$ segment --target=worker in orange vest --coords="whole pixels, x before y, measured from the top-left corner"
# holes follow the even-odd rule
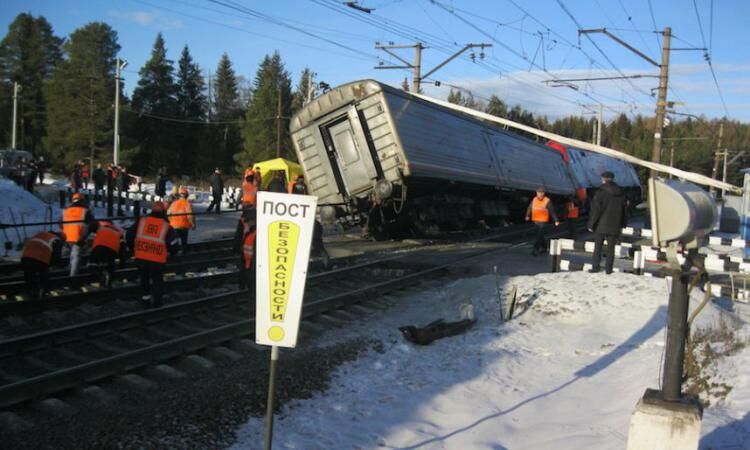
[[[124,241],[124,230],[123,230],[110,221],[99,221],[94,239],[90,256],[90,264],[94,273],[98,273],[101,277],[103,285],[107,288],[110,288],[115,269],[115,259],[120,258],[120,266],[123,268],[126,256]]]
[[[70,276],[74,276],[78,274],[82,248],[88,234],[96,231],[96,227],[97,223],[93,215],[87,206],[87,202],[81,193],[76,192],[72,196],[72,205],[64,210],[63,214],[63,218],[62,230],[65,236],[66,242],[70,247]]]
[[[181,249],[183,254],[187,252],[188,246],[188,233],[190,229],[196,229],[196,223],[191,204],[188,199],[188,189],[184,186],[180,186],[179,191],[179,198],[169,206],[168,211],[169,222],[180,242]]]
[[[242,184],[242,194],[241,203],[243,208],[248,207],[254,208],[256,205],[258,186],[257,179],[255,170],[251,172],[245,171],[245,177]]]
[[[559,220],[555,212],[550,198],[545,195],[545,190],[542,186],[536,189],[536,194],[527,208],[526,217],[527,221],[531,220],[536,225],[536,237],[532,253],[532,255],[544,254],[546,249],[545,240],[545,228],[551,217],[555,223],[555,227],[559,225]]]
[[[574,196],[569,196],[566,205],[566,220],[569,234],[571,238],[575,238],[575,225],[576,221],[579,217],[579,208],[577,204]]]
[[[64,240],[63,234],[58,232],[49,231],[38,233],[31,237],[24,245],[21,257],[21,264],[24,274],[24,282],[29,296],[33,298],[42,298],[48,292],[49,286],[49,267],[60,259]]]
[[[128,230],[126,236],[128,245],[134,252],[134,257],[137,263],[140,275],[141,286],[144,294],[142,298],[144,307],[162,307],[163,277],[167,260],[169,254],[173,254],[175,248],[173,244],[175,237],[174,231],[167,220],[166,211],[166,205],[162,202],[153,202],[150,214],[142,217]]]
[[[235,233],[233,249],[234,247],[235,254],[241,252],[241,258],[239,266],[239,283],[240,289],[247,288],[251,302],[255,300],[255,276],[256,278],[255,265],[256,235],[256,209],[248,205],[244,208]]]

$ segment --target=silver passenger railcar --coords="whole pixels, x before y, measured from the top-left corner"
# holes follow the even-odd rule
[[[360,80],[340,86],[315,99],[292,118],[290,129],[298,159],[304,170],[311,194],[318,196],[322,218],[329,221],[340,217],[352,224],[365,223],[376,238],[396,235],[405,230],[420,232],[434,225],[443,229],[459,228],[481,221],[489,224],[521,218],[536,188],[542,185],[551,196],[560,200],[575,193],[576,184],[560,153],[551,148],[468,116],[418,98],[396,88],[371,80]]]

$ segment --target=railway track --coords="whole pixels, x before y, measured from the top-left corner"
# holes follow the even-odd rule
[[[161,363],[239,338],[253,337],[254,331],[253,306],[246,291],[233,291],[157,309],[134,313],[8,340],[0,342],[0,409],[6,409],[34,399],[42,399],[82,385],[97,383],[111,377]],[[361,304],[376,301],[385,294],[399,289],[410,288],[443,275],[458,263],[497,250],[497,245],[489,249],[457,251],[443,256],[439,264],[423,262],[428,259],[412,253],[355,265],[310,276],[302,315],[305,322],[339,311],[349,311]]]

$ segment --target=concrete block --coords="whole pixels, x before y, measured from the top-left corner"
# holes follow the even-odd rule
[[[33,408],[41,412],[58,417],[68,417],[73,415],[78,412],[75,408],[59,399],[55,398],[50,398],[39,401],[33,403]]]
[[[198,355],[189,355],[182,360],[181,363],[183,365],[190,368],[205,369],[211,369],[215,367],[215,363],[205,358]]]
[[[90,400],[100,404],[111,402],[115,400],[115,396],[109,393],[103,389],[98,386],[92,385],[93,386],[88,386],[80,390],[82,396]]]
[[[631,417],[627,446],[627,450],[640,450],[644,449],[657,450],[689,450],[698,448],[702,417],[702,409],[697,399],[678,402],[666,402],[660,398],[660,392],[649,389],[639,401]]]
[[[158,378],[173,380],[184,379],[187,375],[183,372],[178,370],[171,366],[165,364],[161,364],[156,366],[147,368],[146,370],[146,374],[151,377]]]
[[[242,355],[226,347],[222,346],[219,346],[208,349],[206,353],[210,357],[218,359],[226,359],[232,361],[236,361],[242,359],[243,357]]]
[[[157,388],[157,384],[145,378],[135,374],[127,374],[117,377],[116,382],[120,384],[131,388],[135,388],[145,390],[151,390]]]
[[[0,430],[11,432],[17,432],[26,431],[32,428],[34,426],[32,424],[13,412],[6,411],[4,412],[0,412]]]

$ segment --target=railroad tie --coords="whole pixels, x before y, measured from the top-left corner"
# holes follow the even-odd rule
[[[133,388],[143,390],[152,390],[157,388],[157,384],[143,377],[136,374],[125,374],[117,377],[115,380],[116,383],[128,388]]]
[[[116,397],[98,386],[94,385],[90,385],[83,388],[77,393],[89,401],[91,401],[100,404],[110,403],[116,399]]]
[[[169,365],[163,364],[159,364],[159,365],[147,367],[145,372],[149,377],[157,379],[173,380],[177,380],[186,378],[187,376],[185,373]]]
[[[202,370],[213,369],[216,365],[214,362],[204,357],[197,355],[193,354],[185,357],[180,360],[179,365],[186,368],[195,370],[196,369]]]
[[[17,432],[27,431],[33,428],[33,424],[27,421],[17,414],[9,411],[0,412],[0,430],[3,430],[14,433]]]
[[[32,407],[37,411],[57,417],[70,417],[78,412],[76,408],[65,402],[57,398],[52,397],[33,402]]]
[[[217,346],[209,349],[206,352],[207,355],[215,359],[225,359],[231,361],[237,361],[243,358],[241,354],[234,351],[224,346]]]

